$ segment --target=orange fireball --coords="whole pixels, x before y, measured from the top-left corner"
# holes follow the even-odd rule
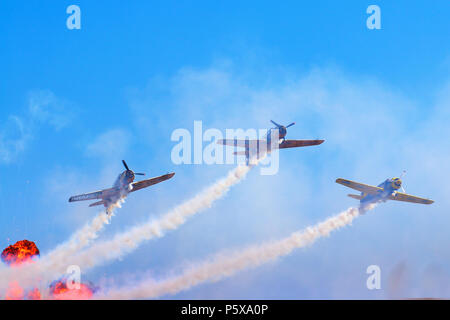
[[[50,299],[63,300],[86,300],[91,299],[96,289],[89,283],[84,283],[68,285],[67,279],[63,278],[60,280],[52,283],[49,288]],[[12,267],[17,267],[24,263],[33,262],[32,258],[40,255],[40,253],[34,242],[26,240],[22,240],[4,249],[1,255],[2,261]],[[9,284],[5,297],[8,300],[17,300],[21,299],[34,300],[41,300],[41,293],[37,288],[26,291],[16,281],[12,280]]]
[[[25,295],[23,288],[17,283],[18,282],[13,281],[9,283],[9,285],[8,290],[5,297],[6,300],[23,300]]]
[[[12,267],[16,267],[22,264],[27,262],[31,262],[33,257],[39,256],[40,252],[34,242],[26,240],[21,240],[3,250],[1,257],[2,261]],[[10,300],[20,300],[24,299],[33,300],[41,300],[41,294],[38,289],[33,289],[27,293],[16,281],[11,281],[5,296],[5,299]]]
[[[74,284],[69,288],[66,281],[65,279],[53,282],[50,286],[50,292],[53,299],[58,300],[87,300],[91,299],[95,291],[95,290],[91,285],[86,283]]]
[[[41,255],[37,247],[34,242],[26,240],[21,240],[3,250],[1,257],[2,261],[12,266],[21,264],[25,262],[31,261],[32,258]]]

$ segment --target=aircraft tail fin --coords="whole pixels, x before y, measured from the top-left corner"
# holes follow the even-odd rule
[[[362,196],[360,195],[348,194],[348,197],[350,197],[357,200],[361,200],[362,198]]]
[[[89,205],[89,207],[92,207],[100,205],[104,205],[105,203],[102,199],[101,201],[95,202]]]

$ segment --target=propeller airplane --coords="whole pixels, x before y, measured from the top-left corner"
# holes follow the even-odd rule
[[[423,204],[431,204],[435,201],[407,194],[406,193],[403,187],[401,178],[405,172],[403,172],[401,176],[389,179],[386,180],[377,186],[373,186],[348,180],[339,178],[335,182],[338,183],[361,192],[360,195],[348,194],[348,196],[354,199],[360,200],[361,207],[364,207],[372,203],[385,202],[388,200],[392,200]],[[400,188],[403,192],[397,192]]]
[[[134,192],[169,179],[173,177],[175,173],[170,173],[149,179],[136,182],[134,182],[135,176],[144,176],[144,173],[135,173],[134,171],[130,170],[126,162],[123,159],[122,162],[126,170],[121,173],[116,180],[112,188],[102,190],[70,197],[69,202],[92,200],[100,200],[89,205],[89,207],[103,205],[108,209],[111,205],[119,200],[127,197],[130,192]]]
[[[302,147],[318,145],[322,144],[324,140],[286,140],[287,128],[295,125],[295,121],[286,126],[279,124],[272,120],[270,120],[275,127],[269,129],[265,138],[260,140],[228,139],[221,139],[216,142],[219,144],[237,147],[245,148],[245,151],[238,151],[234,152],[234,155],[245,155],[248,163],[249,158],[256,153],[258,157],[262,153],[270,153],[274,149],[280,149]],[[272,142],[272,137],[278,137],[278,141]]]

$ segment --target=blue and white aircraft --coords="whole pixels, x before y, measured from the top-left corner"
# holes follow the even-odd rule
[[[113,204],[121,199],[126,198],[129,193],[142,189],[169,179],[173,177],[175,173],[170,173],[149,179],[136,182],[134,180],[136,175],[146,175],[143,173],[136,173],[131,170],[123,159],[122,162],[126,170],[119,175],[112,188],[102,190],[70,197],[69,202],[92,200],[101,200],[88,205],[91,207],[100,205],[104,205],[107,209]]]

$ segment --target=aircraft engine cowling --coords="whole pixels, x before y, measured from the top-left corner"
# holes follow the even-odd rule
[[[393,190],[397,190],[401,188],[402,182],[400,178],[393,178],[391,181],[391,186]]]

